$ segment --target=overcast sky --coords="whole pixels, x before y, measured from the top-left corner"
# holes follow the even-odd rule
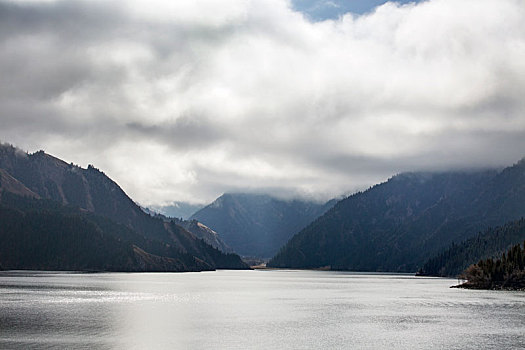
[[[224,192],[256,190],[285,195],[304,195],[325,198],[362,189],[401,171],[434,170],[510,165],[525,155],[525,0],[433,0],[409,4],[356,1],[266,0],[150,1],[0,1],[0,139],[32,152],[39,149],[84,167],[92,163],[118,182],[131,197],[143,205],[161,205],[174,201],[209,202]]]

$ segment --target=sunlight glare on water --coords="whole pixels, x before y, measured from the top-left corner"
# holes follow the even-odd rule
[[[259,271],[223,271],[196,273],[148,273],[136,274],[114,273],[90,274],[25,272],[0,272],[0,349],[52,348],[105,349],[319,349],[437,349],[525,349],[525,292],[481,291],[450,289],[457,281],[452,279],[420,278],[406,275],[316,271],[263,270]]]

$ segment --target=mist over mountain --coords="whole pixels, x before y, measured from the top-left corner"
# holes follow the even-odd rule
[[[204,204],[193,204],[185,202],[174,202],[170,205],[156,206],[150,206],[149,208],[156,212],[171,218],[180,218],[184,220],[189,219],[192,215],[205,206]]]
[[[35,214],[37,220],[51,211],[54,216],[53,220],[59,228],[63,215],[72,216],[79,222],[88,221],[91,228],[77,233],[84,236],[86,232],[97,232],[107,239],[108,235],[119,241],[125,241],[128,254],[131,246],[134,255],[141,255],[142,260],[148,260],[153,270],[191,271],[208,270],[218,268],[246,268],[237,255],[224,253],[209,245],[173,221],[155,218],[144,212],[129,198],[119,186],[102,172],[91,165],[86,169],[65,162],[41,151],[30,155],[10,145],[0,145],[1,186],[2,192],[1,202],[4,207],[22,212],[22,216],[13,214],[13,217],[23,218]],[[6,193],[23,198],[6,203]],[[30,228],[20,229],[31,237],[39,232]],[[20,205],[21,201],[29,199],[33,202]],[[41,250],[52,249],[45,245],[40,246]],[[68,261],[64,267],[77,265]],[[93,234],[91,239],[98,240],[97,235]],[[74,208],[72,212],[65,209],[69,207]],[[43,268],[50,266],[43,262]],[[176,263],[177,259],[183,263]],[[42,202],[39,198],[47,200]]]
[[[8,140],[33,152],[40,149],[82,165],[95,164],[106,171],[136,201],[146,206],[161,205],[175,201],[210,202],[223,193],[275,189],[271,194],[303,191],[328,199],[345,192],[362,189],[403,171],[445,171],[467,167],[504,166],[521,157],[525,148],[525,66],[523,62],[525,6],[521,0],[401,1],[368,0],[170,1],[121,0],[93,1],[0,1],[0,77],[0,139]]]
[[[525,214],[525,160],[500,171],[493,170],[461,172],[423,173],[407,173],[394,176],[386,182],[351,196],[339,202],[330,210],[294,236],[269,263],[270,266],[279,267],[309,268],[328,267],[335,269],[374,271],[395,271],[412,272],[421,267],[428,257],[436,254],[453,242],[460,242],[475,235],[491,226],[501,225],[508,221],[518,219]]]
[[[525,0],[0,0],[0,350],[7,349],[338,349],[525,349],[525,248],[517,245],[525,240],[525,157],[525,116]],[[503,292],[448,289],[457,279],[450,276],[461,276],[470,288],[520,290]]]
[[[301,200],[283,200],[265,194],[227,193],[217,198],[214,202],[195,213],[191,218],[201,222],[218,232],[224,241],[238,253],[244,256],[260,257],[264,258],[273,256],[281,246],[287,242],[293,234],[330,208],[336,202],[319,203]]]

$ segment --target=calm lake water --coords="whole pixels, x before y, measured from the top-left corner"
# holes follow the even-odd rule
[[[525,348],[525,292],[478,291],[450,289],[458,281],[449,279],[420,278],[404,275],[370,274],[318,271],[265,270],[261,271],[225,271],[175,274],[165,273],[122,274],[118,273],[83,274],[19,272],[0,272],[0,349],[56,348],[85,349],[519,349]]]

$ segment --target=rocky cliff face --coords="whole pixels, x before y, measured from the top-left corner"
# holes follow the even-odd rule
[[[202,239],[208,244],[226,253],[232,253],[235,251],[225,243],[221,238],[218,233],[213,230],[205,225],[201,223],[196,220],[177,220],[176,223],[187,230],[192,233],[198,238]]]

